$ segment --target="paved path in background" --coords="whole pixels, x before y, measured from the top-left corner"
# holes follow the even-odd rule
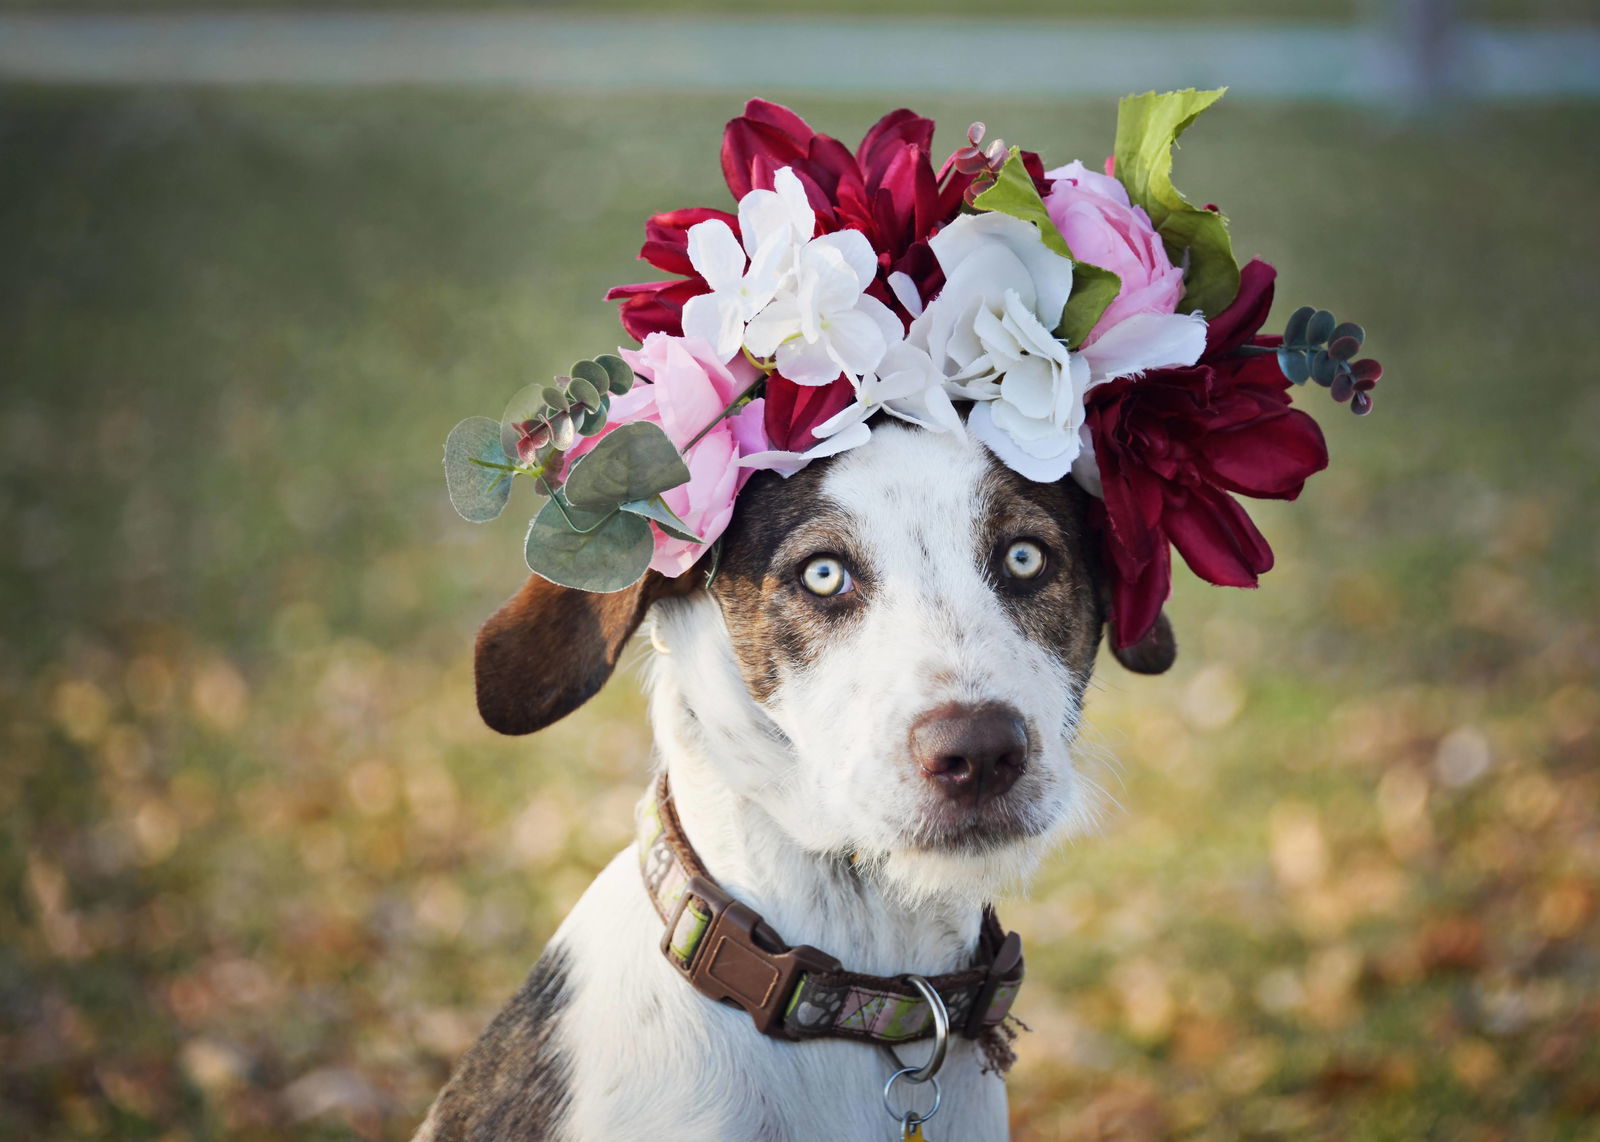
[[[1416,93],[1417,72],[1397,41],[1380,25],[998,22],[623,16],[520,14],[284,13],[91,15],[0,14],[0,80],[93,84],[153,83],[333,85],[430,84],[509,87],[548,91],[999,92],[1030,96],[1107,95],[1151,88],[1230,85],[1236,94],[1371,103],[1403,102]],[[1465,24],[1456,30],[1450,53],[1452,85],[1467,96],[1484,99],[1600,98],[1600,28],[1541,28]]]

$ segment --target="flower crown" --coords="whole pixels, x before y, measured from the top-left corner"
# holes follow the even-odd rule
[[[1150,630],[1170,589],[1170,544],[1199,576],[1217,585],[1250,586],[1274,563],[1271,550],[1233,495],[1292,500],[1329,458],[1319,426],[1290,405],[1289,388],[1312,379],[1363,415],[1382,367],[1360,358],[1363,329],[1308,306],[1295,311],[1281,337],[1259,334],[1272,302],[1275,270],[1260,259],[1238,266],[1221,212],[1189,204],[1169,178],[1176,139],[1223,91],[1186,91],[1124,98],[1105,174],[1075,162],[1046,171],[1038,155],[984,139],[982,123],[936,171],[929,158],[934,122],[899,109],[874,124],[854,153],[780,105],[754,99],[725,129],[721,159],[737,212],[692,207],[651,217],[640,258],[678,278],[612,288],[624,328],[642,346],[577,362],[565,377],[521,389],[500,419],[469,417],[449,434],[444,461],[452,504],[468,521],[498,517],[519,474],[547,497],[526,535],[527,566],[555,584],[602,593],[630,587],[649,569],[678,577],[715,548],[746,479],[758,468],[791,474],[814,460],[860,446],[885,416],[940,432],[970,433],[1006,465],[1035,482],[1073,478],[1095,497],[1092,513],[1111,583],[1113,645],[1130,646]]]

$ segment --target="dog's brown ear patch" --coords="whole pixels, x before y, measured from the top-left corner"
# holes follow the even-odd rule
[[[1154,625],[1139,641],[1120,649],[1113,647],[1113,655],[1127,669],[1136,673],[1151,675],[1163,673],[1174,664],[1176,653],[1176,640],[1170,623],[1163,610],[1158,616]]]
[[[517,735],[538,731],[572,712],[599,691],[612,674],[624,646],[655,600],[691,591],[700,577],[692,570],[672,580],[651,571],[630,589],[602,595],[559,586],[535,575],[482,626],[476,642],[475,669],[477,704],[486,725],[502,734]]]

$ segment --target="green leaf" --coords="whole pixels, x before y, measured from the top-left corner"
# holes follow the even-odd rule
[[[1075,259],[1073,266],[1074,286],[1055,334],[1073,348],[1079,348],[1121,289],[1121,278],[1112,272]]]
[[[1296,384],[1304,384],[1310,377],[1310,368],[1306,352],[1298,349],[1291,349],[1286,346],[1278,350],[1277,357],[1280,369],[1288,380]]]
[[[580,407],[586,412],[598,409],[600,405],[600,392],[593,383],[582,377],[573,377],[566,388],[573,408]]]
[[[581,508],[597,509],[649,498],[689,480],[689,472],[678,450],[660,427],[645,421],[636,421],[618,427],[600,439],[594,448],[576,461],[566,477],[565,490],[570,501]]]
[[[1352,338],[1356,343],[1358,348],[1364,343],[1365,332],[1362,326],[1353,322],[1342,322],[1333,329],[1329,337],[1330,343],[1345,338]]]
[[[698,544],[704,543],[703,539],[692,531],[688,527],[665,503],[662,497],[658,495],[648,500],[638,500],[620,504],[620,510],[654,521],[662,531],[675,538]]]
[[[581,360],[574,363],[570,370],[570,375],[574,380],[581,379],[588,382],[598,390],[605,390],[609,385],[610,381],[608,372],[602,365],[592,360]]]
[[[1239,289],[1239,270],[1222,214],[1193,207],[1171,183],[1172,153],[1178,138],[1199,114],[1216,102],[1227,90],[1200,91],[1190,90],[1129,96],[1120,101],[1115,147],[1115,175],[1128,190],[1132,203],[1143,208],[1160,234],[1174,265],[1185,265],[1185,291],[1179,311],[1201,310],[1211,318],[1231,304]]]
[[[606,423],[608,408],[604,405],[584,414],[578,426],[578,433],[586,437],[596,435]]]
[[[1318,309],[1309,321],[1306,335],[1309,345],[1313,347],[1325,345],[1333,331],[1335,327],[1335,317],[1330,311]]]
[[[571,448],[575,442],[576,434],[576,426],[573,419],[569,414],[563,412],[555,415],[550,419],[551,442],[556,451],[565,451]]]
[[[547,407],[552,411],[563,412],[568,409],[570,402],[566,393],[559,386],[546,386],[543,390],[543,396]]]
[[[622,357],[612,354],[603,354],[595,357],[595,363],[601,366],[608,376],[610,393],[620,395],[628,392],[634,383],[635,375],[632,369]]]
[[[444,468],[451,505],[468,522],[487,522],[498,517],[507,503],[513,475],[502,467],[488,467],[483,464],[509,466],[510,462],[501,444],[500,424],[488,417],[471,417],[460,422],[448,435],[444,449]]]
[[[1054,331],[1074,349],[1079,346],[1120,291],[1121,281],[1115,273],[1076,259],[1060,232],[1049,217],[1047,209],[1022,161],[1019,148],[1013,147],[994,184],[974,198],[974,205],[981,210],[998,212],[1035,224],[1047,248],[1073,261],[1073,289]]]
[[[1291,314],[1284,332],[1284,346],[1293,349],[1302,349],[1308,347],[1306,335],[1310,320],[1317,310],[1311,306],[1301,306]]]
[[[638,581],[648,568],[653,550],[653,539],[648,524],[638,516],[622,512],[615,513],[590,532],[575,532],[569,527],[556,502],[549,501],[531,524],[525,544],[525,558],[530,571],[558,585],[598,593],[618,592]]]
[[[1338,372],[1338,362],[1331,358],[1325,349],[1318,348],[1312,352],[1310,362],[1310,377],[1320,385],[1327,387],[1331,384]]]
[[[1013,147],[994,184],[974,198],[974,206],[981,210],[999,212],[1037,225],[1045,246],[1061,256],[1071,258],[1071,253],[1063,237],[1049,218],[1046,207],[1022,161],[1019,148]]]

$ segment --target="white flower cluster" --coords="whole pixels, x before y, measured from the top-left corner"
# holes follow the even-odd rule
[[[1054,336],[1073,284],[1073,263],[1046,247],[1035,225],[1001,213],[963,214],[929,241],[946,283],[925,309],[913,283],[901,273],[888,284],[913,318],[908,330],[888,307],[866,292],[878,270],[877,254],[860,231],[846,230],[813,238],[816,220],[799,179],[787,166],[776,173],[773,190],[752,190],[738,204],[740,239],[718,219],[699,223],[688,232],[688,256],[712,291],[689,300],[683,314],[684,336],[703,340],[725,361],[744,351],[773,363],[784,378],[803,385],[826,385],[844,374],[855,388],[856,401],[814,430],[819,443],[802,453],[766,452],[744,458],[745,465],[793,471],[813,459],[860,445],[870,437],[866,422],[878,410],[935,431],[964,431],[952,397],[975,402],[965,427],[1012,469],[1037,482],[1060,480],[1078,463],[1078,476],[1093,491],[1097,482],[1084,428],[1085,394],[1094,384],[1159,368],[1193,364],[1205,347],[1205,324],[1201,316],[1138,314],[1112,326],[1080,350],[1072,351]]]

